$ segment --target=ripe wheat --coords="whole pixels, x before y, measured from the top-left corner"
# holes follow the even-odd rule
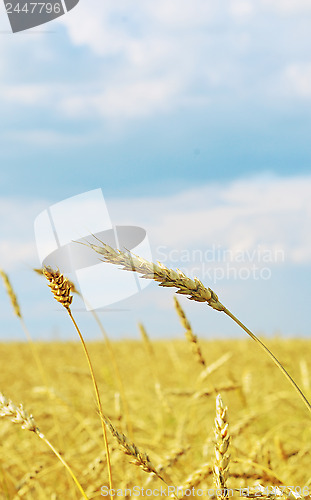
[[[216,407],[215,430],[215,437],[216,441],[215,446],[215,454],[216,458],[213,471],[214,471],[214,476],[216,489],[222,493],[218,493],[218,497],[222,500],[228,497],[228,493],[226,489],[226,483],[229,472],[229,463],[230,457],[228,453],[230,438],[228,427],[227,414],[227,408],[224,407],[223,402],[219,394],[216,399]]]
[[[97,239],[102,244],[100,246],[89,243],[81,243],[88,246],[101,255],[103,261],[109,263],[120,266],[124,270],[137,272],[142,275],[142,278],[148,279],[152,279],[158,282],[160,286],[169,287],[174,287],[178,289],[176,293],[188,296],[188,299],[200,302],[205,302],[214,309],[223,312],[242,328],[254,341],[258,343],[268,356],[269,356],[298,393],[310,412],[311,412],[311,405],[305,395],[284,367],[276,357],[258,337],[254,334],[235,316],[220,302],[217,295],[210,288],[206,288],[198,278],[191,279],[179,270],[174,270],[167,268],[163,263],[154,264],[129,252],[123,252],[119,250],[114,250],[113,248]]]

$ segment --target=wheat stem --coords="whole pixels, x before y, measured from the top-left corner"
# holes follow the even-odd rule
[[[110,456],[109,448],[108,444],[106,428],[102,417],[104,417],[101,401],[97,384],[93,368],[88,352],[87,348],[82,335],[78,326],[71,312],[70,308],[68,308],[68,312],[71,319],[76,329],[82,344],[85,355],[86,356],[95,392],[98,409],[100,413],[101,418],[102,428],[104,438],[106,455],[108,472],[110,491],[113,489]],[[113,499],[112,493],[110,495],[111,499]]]
[[[89,368],[95,393],[97,404],[100,415],[105,446],[106,456],[111,500],[113,500],[112,492],[113,488],[112,480],[111,465],[109,449],[106,430],[103,420],[104,415],[103,413],[101,401],[97,384],[93,368],[89,354],[81,332],[71,312],[70,306],[73,298],[71,294],[72,288],[72,283],[58,271],[53,270],[47,266],[43,271],[43,273],[49,282],[49,287],[50,287],[55,299],[66,309],[76,329],[82,344]]]
[[[112,344],[95,310],[90,310],[99,327],[103,335],[113,366],[118,383],[120,392],[125,414],[125,418],[127,431],[130,437],[133,438],[133,428],[130,416],[129,407],[127,399],[124,385],[114,351]]]
[[[91,309],[90,305],[85,298],[83,298],[81,294],[77,288],[74,283],[67,278],[68,283],[70,286],[71,292],[74,293],[84,300],[86,306],[90,308],[90,311],[100,329],[105,341],[113,366],[118,383],[123,405],[125,413],[126,426],[128,431],[129,435],[133,436],[133,430],[131,421],[130,416],[129,407],[122,378],[120,372],[119,368],[110,339],[105,330],[100,319],[95,310]],[[33,269],[36,273],[44,276],[44,268],[35,268]]]
[[[260,345],[262,349],[266,352],[276,365],[282,372],[297,392],[304,402],[310,412],[311,412],[311,405],[310,403],[302,391],[281,363],[276,357],[260,339],[254,334],[237,318],[226,308],[224,306],[223,311],[234,321],[255,341]]]

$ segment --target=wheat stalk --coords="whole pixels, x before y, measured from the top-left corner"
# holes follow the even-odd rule
[[[226,488],[226,482],[229,472],[229,465],[230,457],[228,453],[230,438],[228,427],[227,414],[227,408],[223,404],[220,394],[219,394],[216,399],[215,437],[216,439],[215,448],[215,454],[216,458],[213,470],[215,483],[217,491],[217,496],[222,500],[228,497],[228,492]]]
[[[69,473],[76,484],[84,499],[89,500],[85,493],[77,478],[70,467],[63,458],[57,451],[54,447],[37,426],[33,416],[28,414],[28,413],[24,408],[22,404],[16,406],[12,401],[8,399],[0,392],[0,417],[4,417],[10,419],[14,423],[20,425],[22,429],[30,431],[34,433],[47,444],[47,445],[53,452],[65,467]]]
[[[113,490],[112,479],[110,456],[106,430],[103,420],[104,415],[103,413],[101,401],[97,384],[92,364],[84,339],[76,322],[71,312],[70,306],[72,302],[71,287],[71,282],[61,274],[59,270],[54,270],[49,267],[43,269],[43,273],[49,282],[49,287],[50,287],[55,299],[66,309],[76,329],[82,344],[89,368],[92,379],[94,389],[98,408],[101,417],[102,429],[104,438],[107,464],[109,480],[110,492]],[[113,499],[112,493],[110,493],[111,500]]]
[[[123,381],[120,372],[119,367],[114,351],[112,344],[102,324],[100,319],[95,310],[91,309],[90,311],[94,318],[104,338],[113,366],[118,383],[123,405],[125,413],[126,426],[128,431],[129,435],[133,435],[132,423],[131,422],[129,408]],[[82,295],[73,282],[66,278],[69,286],[70,286],[71,292],[77,295],[82,298]],[[33,268],[33,271],[45,277],[44,268]],[[88,305],[86,300],[84,299],[86,305]]]
[[[142,278],[148,279],[152,279],[158,282],[160,286],[169,287],[174,287],[178,289],[176,293],[188,296],[188,299],[200,302],[205,302],[214,309],[223,312],[227,315],[236,323],[256,342],[257,342],[266,353],[274,362],[298,393],[311,413],[311,405],[305,395],[284,367],[276,357],[260,339],[254,334],[235,316],[220,302],[216,293],[209,288],[206,288],[198,278],[191,279],[179,270],[174,270],[167,268],[163,263],[154,264],[129,252],[123,252],[115,249],[95,238],[100,242],[102,246],[98,246],[90,243],[80,243],[88,246],[101,255],[101,260],[105,262],[121,266],[122,270],[134,271],[140,274]]]

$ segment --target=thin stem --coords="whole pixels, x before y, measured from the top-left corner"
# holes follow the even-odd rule
[[[77,331],[81,341],[88,364],[95,392],[97,404],[100,414],[103,433],[105,445],[106,457],[108,472],[109,481],[110,495],[111,500],[113,500],[112,489],[113,489],[111,468],[110,455],[108,443],[105,422],[104,424],[105,417],[103,411],[98,388],[93,368],[84,339],[74,318],[72,315],[70,308],[67,308],[68,313]]]
[[[96,312],[92,308],[91,312],[99,327],[102,333],[112,362],[117,379],[125,412],[127,432],[131,440],[134,440],[133,435],[133,428],[129,412],[129,408],[124,386],[120,372],[119,368],[114,352],[111,342]]]
[[[311,405],[310,403],[301,390],[287,371],[277,358],[274,355],[258,337],[254,334],[237,318],[226,308],[221,309],[234,321],[254,340],[259,343],[262,348],[270,357],[273,361],[283,373],[298,393],[304,402],[310,412],[311,412]]]
[[[74,481],[81,493],[84,499],[88,500],[88,498],[85,493],[82,487],[77,478],[70,467],[69,466],[59,453],[49,441],[41,432],[37,431],[36,433],[38,437],[42,439],[50,448],[57,457],[65,467]]]

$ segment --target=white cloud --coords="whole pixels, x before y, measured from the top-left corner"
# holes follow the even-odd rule
[[[311,62],[307,62],[303,63],[294,63],[289,65],[285,68],[284,75],[284,82],[286,90],[289,95],[295,95],[299,97],[304,98],[310,99],[311,95]]]
[[[255,2],[251,2],[250,0],[232,0],[230,3],[230,12],[231,14],[236,20],[245,22],[250,20],[254,13],[255,7]]]
[[[44,104],[49,107],[50,103],[50,99],[52,90],[49,86],[41,84],[42,85],[36,84],[20,85],[14,84],[16,85],[4,85],[0,86],[0,92],[3,100],[12,104],[32,106],[36,104]]]
[[[114,225],[138,225],[146,229],[153,248],[154,257],[165,261],[167,255],[171,260],[165,262],[173,267],[183,267],[187,273],[196,275],[213,288],[217,280],[216,291],[221,290],[224,302],[229,295],[231,305],[242,300],[253,311],[261,293],[266,293],[274,284],[263,279],[259,282],[239,276],[233,283],[223,277],[213,278],[202,265],[195,268],[196,262],[191,252],[200,250],[203,254],[216,248],[216,260],[219,246],[236,252],[244,250],[247,261],[241,264],[243,271],[249,269],[253,262],[252,252],[269,251],[272,256],[281,256],[267,263],[274,273],[276,266],[281,266],[282,275],[286,280],[295,265],[304,270],[311,264],[311,176],[289,178],[259,177],[224,183],[211,183],[183,191],[176,195],[126,199],[105,199]],[[33,265],[39,265],[34,238],[33,223],[38,214],[57,200],[41,200],[33,201],[1,197],[0,210],[3,215],[0,222],[0,265],[12,278],[12,282],[28,316],[32,315],[35,324],[46,321],[46,303],[50,304],[51,298],[47,287],[40,283],[30,270]],[[141,316],[159,328],[164,324],[170,325],[171,294],[170,290],[160,292],[151,286],[145,293],[133,297],[126,303],[134,313],[133,324]],[[284,304],[280,303],[276,292],[274,304],[277,308],[274,318],[269,317],[268,311],[258,328],[266,328],[270,331],[277,326],[287,331],[290,316],[285,316]],[[193,314],[205,332],[206,320],[203,308],[193,307]],[[121,322],[128,333],[131,329],[126,313],[123,317],[109,320],[113,329]],[[189,250],[189,259],[186,264],[175,256]],[[217,331],[219,319],[211,319],[209,329]],[[278,314],[279,310],[284,312],[281,323]],[[44,328],[38,327],[38,334],[42,335]],[[208,267],[213,269],[213,263],[209,259]],[[164,313],[159,322],[159,309]],[[275,282],[283,284],[282,280],[279,276]],[[300,277],[302,290],[306,285]],[[63,324],[61,314],[58,323]],[[167,253],[174,250],[173,257]],[[305,325],[301,331],[308,331]],[[221,270],[221,264],[216,271]]]
[[[59,116],[71,119],[102,118],[110,121],[130,118],[151,116],[189,107],[202,110],[215,104],[226,110],[226,105],[251,98],[260,101],[269,101],[270,109],[277,100],[299,97],[310,99],[310,87],[309,51],[301,34],[301,16],[311,3],[302,0],[266,1],[234,0],[215,2],[211,0],[159,0],[155,2],[137,0],[133,3],[126,2],[89,0],[80,3],[71,11],[49,25],[51,29],[62,31],[65,27],[69,37],[62,36],[59,44],[53,34],[38,33],[34,30],[28,33],[2,36],[0,45],[1,63],[0,101],[2,106],[10,105],[10,114],[23,115],[25,106],[49,112],[49,116]],[[20,71],[21,61],[32,54],[31,68],[26,77]],[[284,12],[297,12],[288,25],[284,25]],[[3,10],[3,24],[7,25],[6,15]],[[45,77],[50,68],[51,79]],[[303,56],[306,63],[298,62]]]
[[[34,128],[24,129],[18,130],[13,130],[3,133],[3,139],[8,143],[12,143],[27,144],[28,147],[34,147],[38,150],[42,150],[44,148],[61,147],[68,148],[79,145],[90,143],[94,141],[94,136],[88,133],[79,133],[81,134],[66,131],[64,132],[49,128]]]
[[[137,224],[147,228],[154,245],[165,245],[169,249],[175,248],[181,251],[187,249],[204,249],[219,245],[234,252],[251,252],[259,248],[274,251],[282,250],[288,262],[304,264],[311,262],[311,232],[307,229],[311,224],[311,176],[306,177],[281,178],[273,177],[260,177],[223,184],[207,185],[186,191],[170,197],[111,201],[112,220],[118,220],[119,224]]]
[[[78,116],[85,116],[92,117],[95,113],[105,117],[120,118],[125,118],[135,116],[144,116],[162,109],[169,108],[175,94],[178,89],[178,83],[171,80],[159,79],[150,80],[119,84],[115,86],[108,87],[106,91],[101,92],[86,96],[78,95],[66,98],[61,102],[60,107],[67,116],[75,117]]]
[[[311,5],[309,0],[273,0],[273,2],[270,0],[260,0],[261,5],[269,11],[277,11],[281,13],[289,14],[289,15],[297,13],[311,12]]]
[[[108,208],[112,222],[117,225],[137,225],[145,228],[148,232],[153,248],[164,246],[169,250],[174,249],[181,251],[197,249],[205,250],[212,247],[222,247],[233,252],[251,252],[259,248],[274,251],[281,249],[284,253],[286,262],[296,264],[310,264],[311,260],[311,176],[292,178],[262,177],[240,180],[224,184],[219,183],[209,184],[183,191],[176,195],[163,197],[123,199],[106,199]],[[2,198],[0,202],[0,211],[8,217],[2,217],[0,229],[1,233],[0,255],[1,267],[18,267],[21,261],[37,260],[33,229],[34,218],[50,204],[44,200],[33,202]]]
[[[48,205],[42,200],[30,201],[26,199],[24,200],[14,198],[2,197],[0,200],[0,212],[2,215],[0,223],[0,232],[1,236],[0,243],[0,267],[9,272],[12,270],[20,269],[28,265],[38,265],[38,257],[34,237],[33,223],[35,218],[40,211]]]
[[[131,61],[132,53],[139,49],[145,51],[143,45],[147,43],[147,47],[151,50],[150,57],[159,51],[156,46],[157,41],[161,49],[161,40],[165,41],[166,52],[171,50],[166,41],[175,38],[176,33],[192,34],[194,29],[206,26],[216,20],[220,10],[214,3],[208,0],[195,0],[191,3],[186,0],[159,0],[155,2],[146,2],[142,0],[136,0],[135,4],[122,0],[117,3],[112,0],[108,0],[104,3],[100,3],[96,0],[89,0],[87,4],[82,2],[67,16],[59,18],[59,22],[66,25],[73,42],[78,45],[86,45],[99,55],[113,55],[121,53]]]

